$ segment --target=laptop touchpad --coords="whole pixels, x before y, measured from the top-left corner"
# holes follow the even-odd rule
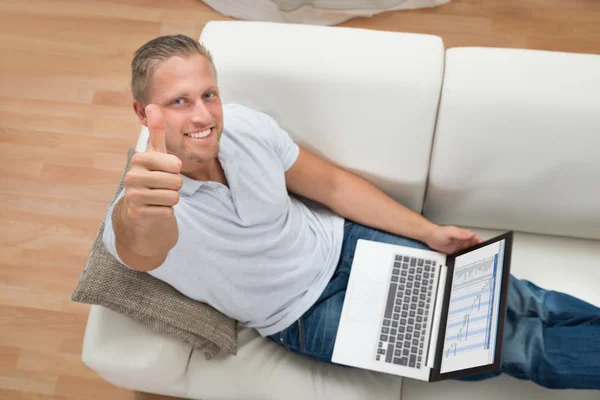
[[[369,322],[375,322],[381,319],[381,305],[380,300],[382,297],[382,293],[385,293],[385,285],[376,282],[366,281],[356,281],[349,299],[349,318],[360,321]]]

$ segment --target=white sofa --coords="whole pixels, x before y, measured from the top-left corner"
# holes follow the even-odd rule
[[[271,114],[300,144],[343,167],[364,176],[399,201],[436,222],[469,227],[487,238],[505,230],[515,230],[512,271],[517,277],[529,279],[543,287],[564,291],[600,306],[600,56],[494,48],[455,48],[446,51],[441,38],[435,36],[340,28],[237,21],[208,23],[200,38],[214,54],[223,101],[241,103]],[[550,390],[505,376],[477,383],[450,381],[429,383],[320,363],[292,354],[249,329],[241,329],[239,353],[234,357],[221,355],[209,361],[182,342],[155,333],[128,318],[98,306],[92,306],[83,347],[83,362],[112,384],[126,388],[195,399],[400,399],[407,400],[430,399],[600,399],[600,391]],[[142,130],[136,149],[144,151],[148,131]]]

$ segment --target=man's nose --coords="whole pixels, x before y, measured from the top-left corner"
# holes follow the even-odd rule
[[[194,106],[192,118],[192,122],[202,124],[208,123],[211,121],[212,117],[208,109],[202,100],[197,100]]]

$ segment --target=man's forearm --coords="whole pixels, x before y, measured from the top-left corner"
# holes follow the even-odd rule
[[[113,225],[115,233],[116,247],[119,256],[126,264],[135,269],[142,270],[149,270],[157,267],[163,262],[171,248],[173,248],[177,242],[178,238],[178,231],[177,222],[175,216],[159,223],[152,223],[145,225],[137,224],[128,217],[123,203],[126,200],[122,197],[115,206],[112,217]]]
[[[402,205],[388,196],[369,182],[354,174],[345,171],[337,177],[330,207],[337,213],[344,217],[362,224],[394,234],[411,238],[424,242],[431,232],[437,226],[419,214]]]

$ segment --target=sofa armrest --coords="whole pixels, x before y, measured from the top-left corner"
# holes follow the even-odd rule
[[[95,371],[104,379],[117,386],[130,389],[180,396],[185,394],[185,385],[187,377],[187,367],[192,348],[188,344],[173,338],[161,335],[125,316],[101,306],[92,305],[85,333],[82,354],[83,363],[91,369]]]

